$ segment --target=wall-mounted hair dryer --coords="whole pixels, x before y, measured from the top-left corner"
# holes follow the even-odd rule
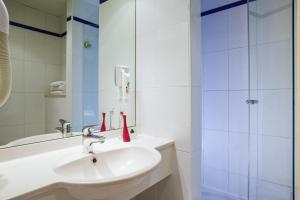
[[[0,0],[0,107],[2,107],[7,101],[11,91],[12,81],[12,72],[9,57],[8,39],[9,29],[9,18],[7,10],[3,1],[4,0]]]
[[[115,84],[118,89],[119,93],[119,100],[124,102],[128,100],[128,96],[130,87],[130,78],[129,67],[125,65],[116,65],[115,72]]]

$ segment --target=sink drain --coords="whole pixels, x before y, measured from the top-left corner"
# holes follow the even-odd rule
[[[92,162],[95,163],[97,162],[97,158],[93,157],[95,158],[92,158]]]

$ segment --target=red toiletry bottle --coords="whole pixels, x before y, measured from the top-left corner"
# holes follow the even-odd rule
[[[106,131],[105,118],[106,113],[104,111],[102,114],[102,124],[100,130],[100,132],[105,132]]]
[[[128,131],[126,119],[126,115],[124,114],[122,115],[124,124],[123,127],[123,142],[130,142],[130,136]]]

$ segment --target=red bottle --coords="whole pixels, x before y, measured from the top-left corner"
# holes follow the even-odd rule
[[[123,127],[123,142],[130,142],[130,136],[128,131],[126,119],[126,115],[124,114],[122,115],[124,124]]]
[[[105,118],[106,113],[104,111],[102,114],[102,124],[100,130],[100,132],[105,132],[106,131]]]

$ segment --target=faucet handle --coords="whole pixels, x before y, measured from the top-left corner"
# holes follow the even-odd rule
[[[72,129],[71,124],[70,122],[65,122],[63,125],[63,129],[65,133],[70,133],[71,131],[71,127]]]
[[[82,129],[83,136],[90,136],[94,133],[97,126],[95,125],[87,125],[89,126],[84,126]]]
[[[56,127],[55,130],[61,133],[63,133],[63,128],[61,127]]]
[[[62,127],[65,123],[66,123],[68,122],[64,119],[59,119],[59,121]]]

